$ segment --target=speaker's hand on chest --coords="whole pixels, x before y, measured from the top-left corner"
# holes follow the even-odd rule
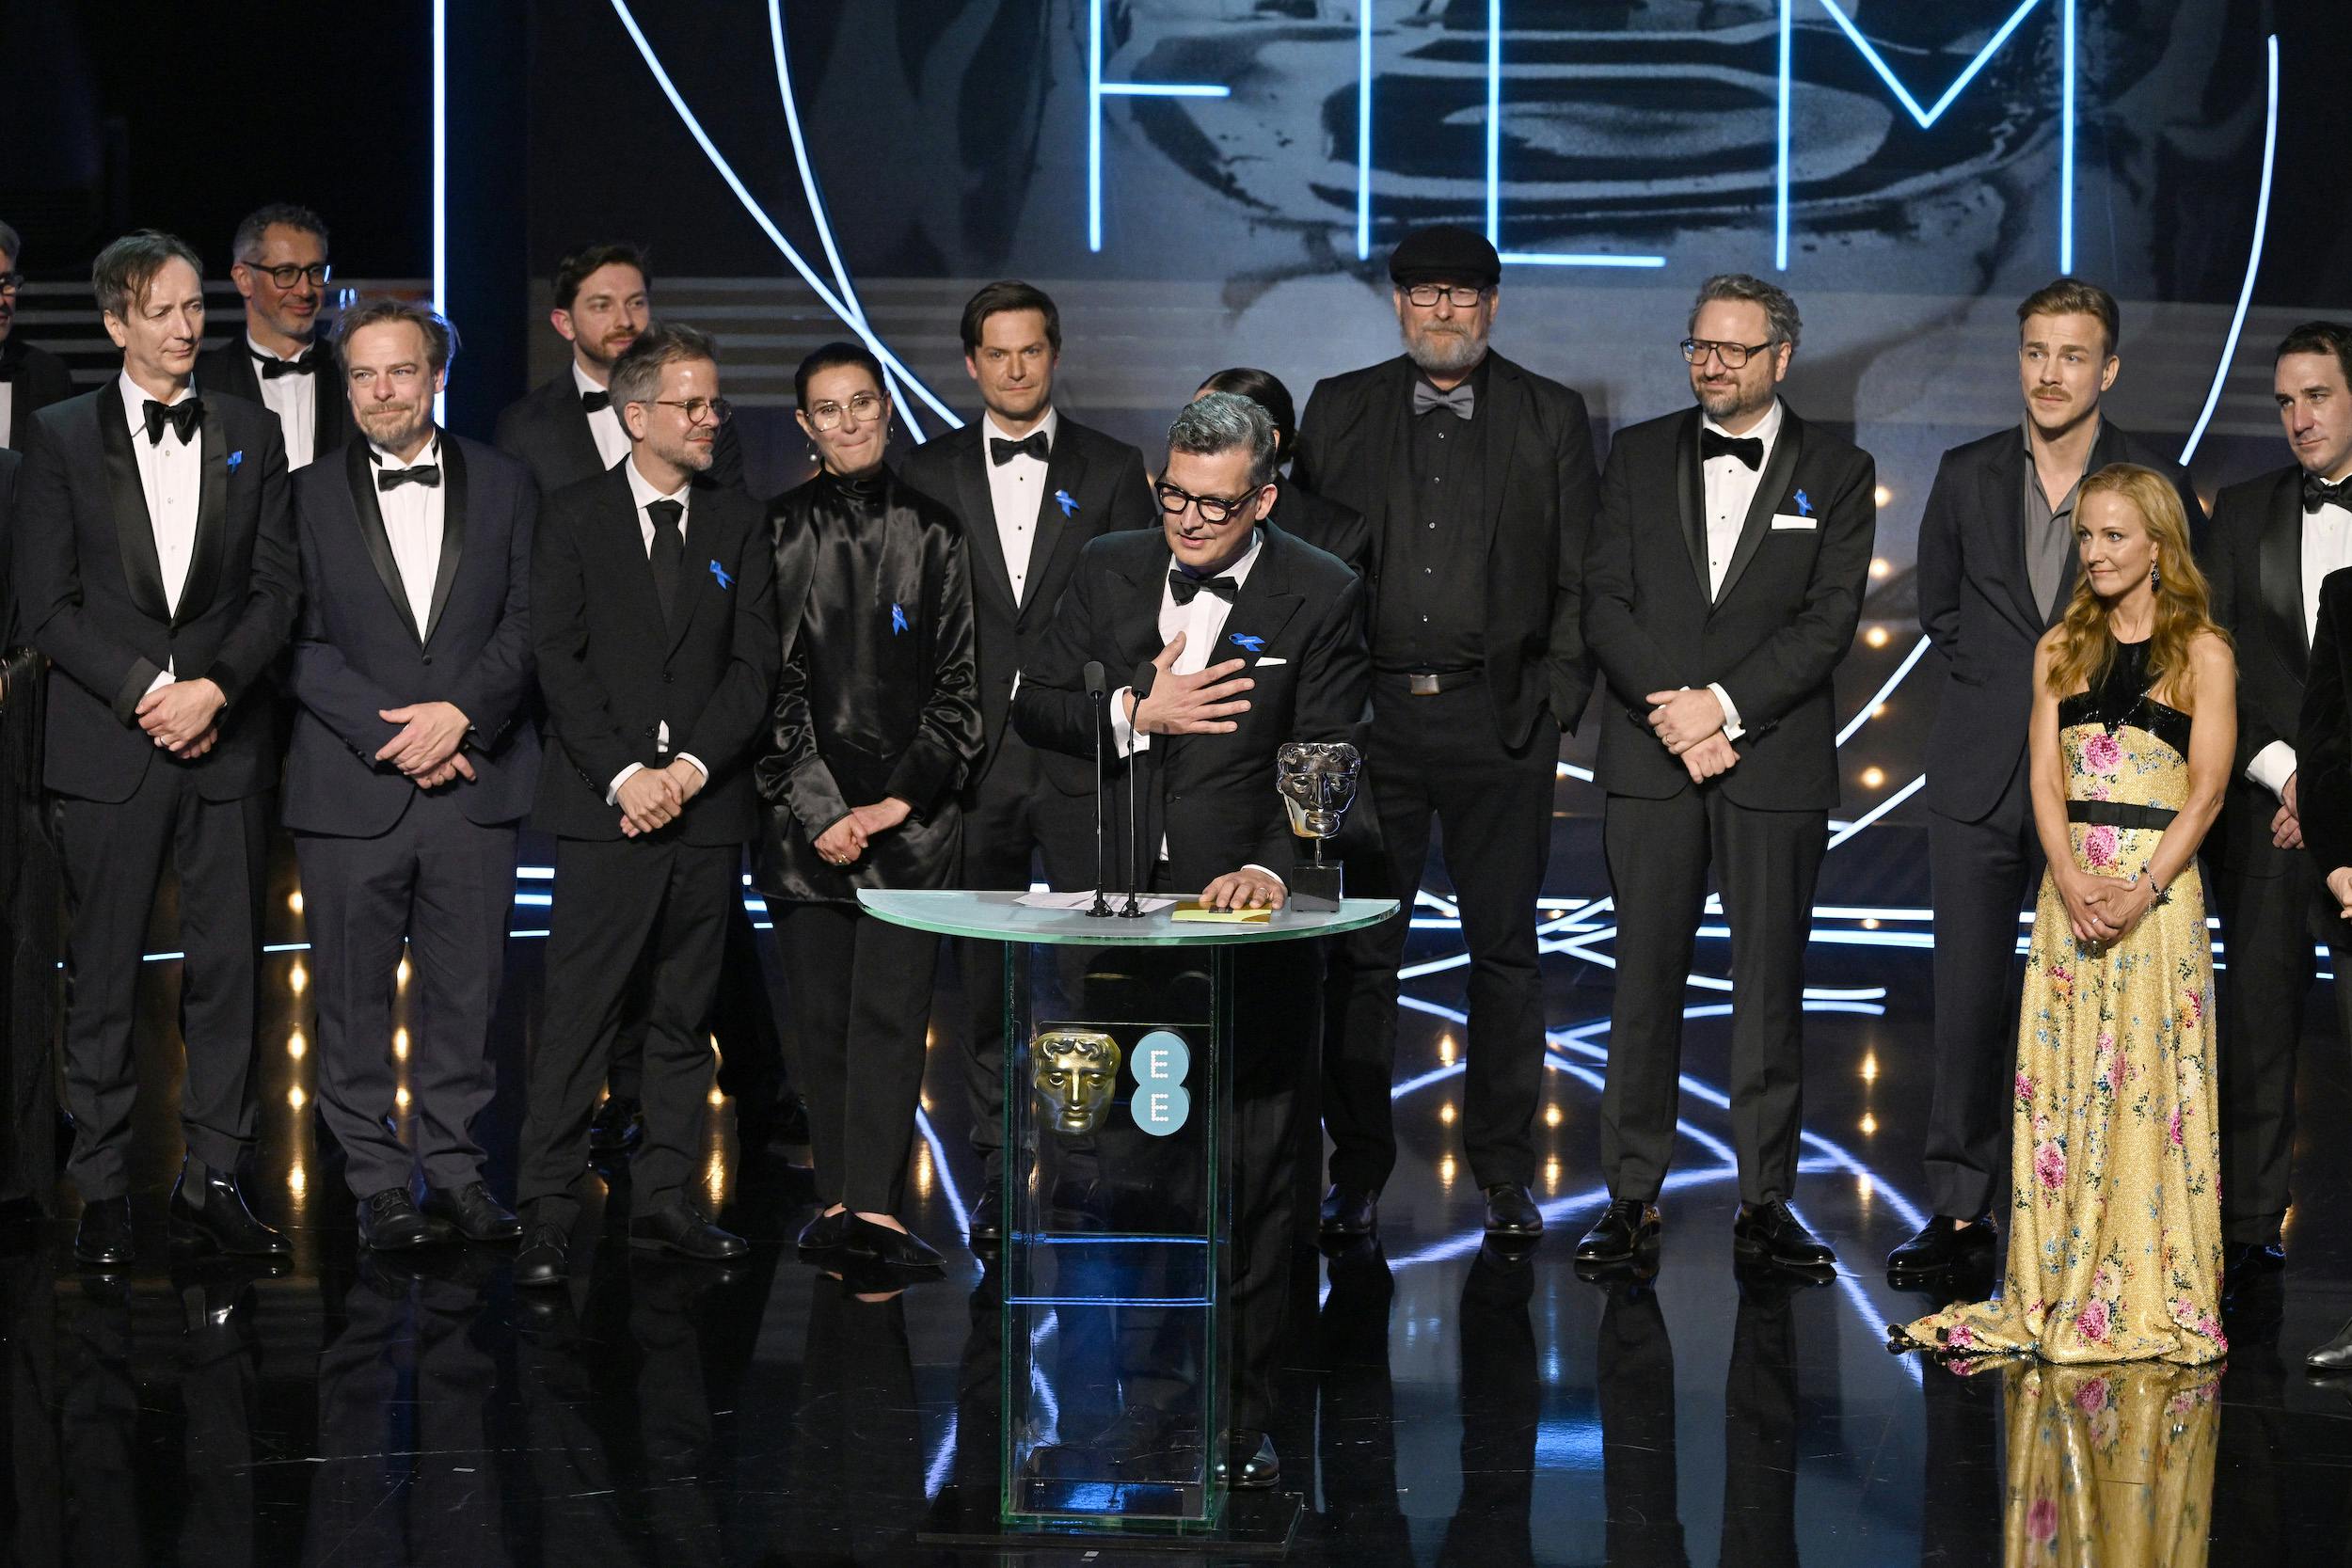
[[[1232,733],[1237,726],[1237,716],[1248,711],[1250,704],[1243,694],[1253,689],[1254,681],[1245,673],[1247,660],[1230,659],[1187,674],[1172,673],[1186,641],[1185,634],[1180,631],[1152,661],[1158,671],[1150,695],[1135,703],[1130,718],[1133,727],[1142,733],[1174,735]]]

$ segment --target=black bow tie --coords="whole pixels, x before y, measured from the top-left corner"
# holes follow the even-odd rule
[[[375,478],[379,492],[388,492],[406,483],[414,483],[430,488],[438,488],[441,483],[441,468],[436,464],[425,464],[396,469],[381,469]]]
[[[1426,381],[1418,379],[1414,382],[1412,395],[1412,411],[1417,416],[1443,407],[1460,420],[1469,420],[1474,418],[1475,391],[1473,384],[1467,380],[1448,390],[1440,390]]]
[[[1176,604],[1180,606],[1189,605],[1203,589],[1232,604],[1235,599],[1239,585],[1230,575],[1200,578],[1177,567],[1169,572],[1169,589]]]
[[[1018,440],[991,437],[989,444],[993,466],[1003,466],[1017,456],[1025,454],[1041,462],[1048,461],[1050,449],[1046,435],[1041,428]]]
[[[608,409],[611,405],[611,397],[609,391],[604,389],[581,391],[580,399],[584,411],[591,414]]]
[[[145,432],[151,445],[160,445],[162,430],[167,422],[175,429],[183,444],[194,440],[202,420],[203,406],[200,397],[190,396],[179,404],[168,405],[151,399],[146,401],[144,406]]]
[[[252,355],[260,368],[261,378],[264,381],[274,380],[289,374],[303,375],[314,375],[318,369],[318,351],[314,348],[292,359],[281,358],[258,353]]]
[[[2314,513],[2327,504],[2352,510],[2352,475],[2342,481],[2329,483],[2307,471],[2302,476],[2302,506],[2306,514]]]
[[[1713,430],[1702,428],[1700,443],[1703,462],[1723,456],[1735,457],[1752,470],[1759,469],[1763,455],[1763,440],[1758,437],[1734,437]]]

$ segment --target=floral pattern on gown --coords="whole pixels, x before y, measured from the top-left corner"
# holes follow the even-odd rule
[[[2070,1568],[2129,1564],[2136,1568],[2200,1568],[2206,1563],[2217,1446],[2219,1370],[2152,1364],[2093,1368],[2010,1363],[2003,1372],[2009,1450],[2004,1521],[2005,1562]]]
[[[2152,1360],[2201,1365],[2227,1353],[2218,1313],[2222,1273],[2212,964],[2201,880],[2193,861],[2134,929],[2106,945],[2077,942],[2055,881],[2045,874],[2039,895],[2026,978],[2012,1102],[2013,1134],[2007,1266],[1994,1300],[1951,1307],[1895,1331],[1899,1342],[1958,1355],[2033,1354],[2060,1364]],[[2123,645],[2102,688],[2060,702],[2061,742],[2069,802],[2106,802],[2081,815],[2132,817],[2137,807],[2176,812],[2186,800],[2189,718],[2146,693],[2144,643]],[[2127,878],[2147,864],[2162,828],[2073,820],[2069,833],[2078,866],[2096,874]]]

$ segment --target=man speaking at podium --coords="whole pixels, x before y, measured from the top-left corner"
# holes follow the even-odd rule
[[[1039,656],[1025,669],[1012,721],[1032,746],[1092,757],[1098,719],[1082,672],[1098,660],[1119,686],[1102,710],[1104,750],[1138,773],[1145,891],[1195,893],[1219,908],[1280,908],[1295,851],[1276,784],[1276,753],[1285,741],[1351,741],[1370,687],[1360,581],[1344,562],[1263,522],[1275,500],[1276,443],[1269,416],[1250,400],[1212,392],[1184,407],[1170,429],[1166,467],[1155,490],[1164,530],[1105,533],[1085,546]],[[1267,1426],[1294,1233],[1287,1164],[1296,1150],[1295,1091],[1315,1042],[1320,977],[1285,943],[1281,952],[1245,950],[1236,959],[1234,1113],[1237,1157],[1233,1277],[1226,1283],[1239,1360],[1224,1457],[1229,1485],[1265,1488],[1279,1477]],[[1121,810],[1128,791],[1116,779],[1107,792]]]

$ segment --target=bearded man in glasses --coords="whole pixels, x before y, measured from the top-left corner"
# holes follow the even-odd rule
[[[334,349],[321,332],[331,271],[327,226],[316,213],[297,205],[273,202],[248,214],[234,232],[231,275],[246,304],[246,331],[199,355],[196,376],[199,388],[262,404],[277,416],[285,442],[290,472],[341,448],[352,436],[352,420]]]

